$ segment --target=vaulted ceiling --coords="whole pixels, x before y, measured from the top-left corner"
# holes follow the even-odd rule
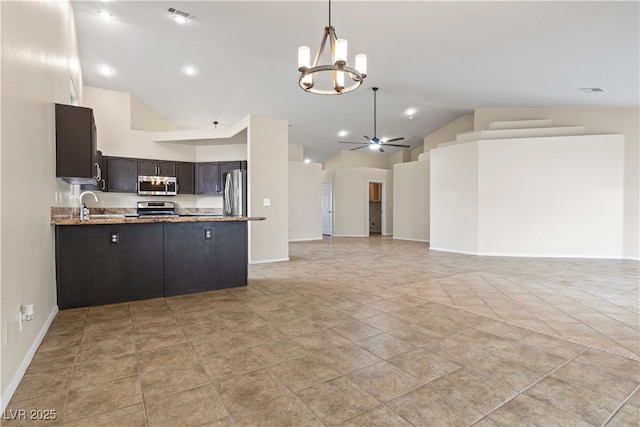
[[[360,89],[337,97],[308,94],[298,87],[297,47],[306,44],[314,56],[328,20],[328,2],[322,1],[79,1],[73,2],[85,85],[131,93],[184,129],[203,129],[219,121],[218,128],[229,127],[250,113],[289,120],[289,142],[305,146],[305,157],[322,162],[340,150],[358,147],[337,143],[341,140],[364,142],[363,135],[373,136],[373,86],[378,86],[377,137],[404,137],[413,148],[421,144],[422,138],[452,120],[479,107],[639,107],[640,87],[640,3],[636,1],[468,1],[333,1],[331,20],[338,36],[349,41],[348,61],[352,63],[357,52],[368,56],[368,76]],[[177,24],[167,9],[176,8],[196,17],[185,24]],[[113,68],[113,75],[105,76],[97,70],[103,63]],[[603,88],[603,92],[583,93],[580,88]],[[195,75],[184,74],[185,65],[196,68]],[[107,20],[97,13],[105,10],[113,16]],[[405,114],[408,108],[416,109],[412,116]],[[343,129],[348,135],[337,136]]]

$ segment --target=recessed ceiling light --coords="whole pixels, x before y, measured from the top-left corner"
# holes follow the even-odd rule
[[[604,92],[606,91],[602,88],[596,87],[588,87],[584,88],[580,88],[578,89],[580,92],[587,93],[591,93]]]
[[[185,17],[180,15],[172,15],[173,20],[180,24],[186,24],[188,21],[189,20]]]
[[[195,19],[195,15],[193,15],[187,12],[186,12],[172,7],[168,9],[168,12],[171,13],[171,18],[175,20],[177,23],[181,24],[185,24],[187,23],[191,20]]]
[[[184,73],[187,75],[191,76],[196,74],[197,73],[197,69],[193,66],[188,65],[183,68]]]
[[[106,19],[111,19],[113,16],[110,12],[102,10],[99,10],[97,13],[102,17]]]
[[[105,64],[98,66],[98,70],[101,74],[106,75],[112,75],[114,72],[114,70],[110,67],[107,65],[103,65]]]
[[[348,131],[344,130],[341,130],[338,134],[339,137],[344,137],[348,135]]]
[[[304,163],[307,164],[311,163],[311,160],[310,159],[306,159],[305,158]]]
[[[414,108],[409,108],[405,111],[405,115],[409,116],[413,116],[416,112],[416,109]]]

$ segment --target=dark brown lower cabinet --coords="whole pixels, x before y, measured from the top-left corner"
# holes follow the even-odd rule
[[[247,285],[247,222],[225,222],[166,223],[101,225],[56,226],[56,268],[58,307],[62,309],[106,304],[175,295]]]
[[[58,305],[60,309],[115,303],[163,296],[163,223],[150,224],[56,226],[56,259],[57,293]]]
[[[166,223],[164,235],[164,283],[166,296],[178,295],[196,292],[242,286],[247,285],[247,222],[196,222],[194,223]]]

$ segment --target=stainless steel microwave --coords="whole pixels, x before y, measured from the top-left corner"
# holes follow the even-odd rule
[[[177,194],[177,181],[176,177],[156,176],[138,176],[138,181],[137,192],[141,195],[162,195],[164,196]]]

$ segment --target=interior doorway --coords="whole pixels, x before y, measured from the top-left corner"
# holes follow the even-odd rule
[[[322,186],[322,234],[325,235],[331,236],[332,234],[333,215],[332,208],[332,182],[323,182]]]
[[[368,205],[369,215],[369,235],[379,235],[384,234],[384,213],[382,208],[383,204],[384,194],[383,190],[384,186],[384,182],[375,182],[371,181],[368,183],[369,189]]]

